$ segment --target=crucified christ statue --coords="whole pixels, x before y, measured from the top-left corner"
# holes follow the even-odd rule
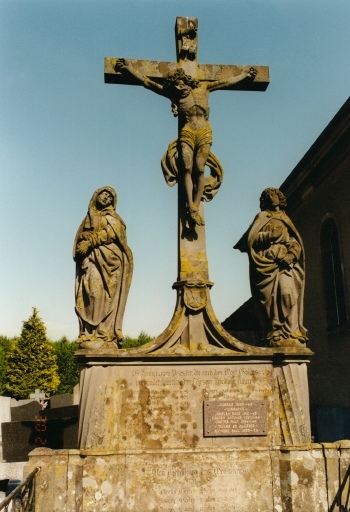
[[[209,121],[209,93],[213,91],[228,87],[246,79],[254,80],[257,73],[256,69],[248,66],[243,67],[240,74],[223,80],[200,81],[185,73],[182,68],[176,69],[173,73],[169,73],[163,84],[158,83],[135,69],[124,59],[118,58],[115,67],[117,72],[130,74],[146,88],[170,99],[173,115],[179,119],[178,156],[184,172],[183,177],[189,216],[198,225],[204,225],[204,221],[199,213],[199,207],[205,184],[204,170],[206,165],[212,142],[212,130]]]

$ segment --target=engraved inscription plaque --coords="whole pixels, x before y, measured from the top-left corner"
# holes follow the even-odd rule
[[[267,436],[267,400],[243,400],[223,401],[204,401],[204,437],[235,436]]]

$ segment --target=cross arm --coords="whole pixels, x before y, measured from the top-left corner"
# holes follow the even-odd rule
[[[178,67],[177,63],[154,61],[131,59],[127,59],[128,66],[136,70],[140,74],[148,77],[161,85],[168,75],[170,73],[175,71]],[[104,62],[104,73],[105,83],[135,85],[141,85],[139,80],[136,77],[129,73],[118,72],[115,68],[118,58],[105,57]]]
[[[229,80],[236,76],[240,75],[244,66],[230,65],[200,64],[198,64],[197,73],[197,79],[204,81],[220,81]],[[265,91],[269,84],[269,66],[257,66],[251,65],[257,72],[254,81],[248,78],[224,87],[220,87],[220,90],[234,90],[257,91]]]
[[[139,73],[148,77],[161,85],[168,75],[180,67],[181,63],[131,59],[127,59],[128,65],[139,72]],[[196,78],[202,81],[209,81],[226,80],[240,74],[243,66],[229,65],[203,64],[197,64]],[[269,83],[269,70],[268,66],[251,66],[256,69],[257,74],[254,80],[243,80],[227,87],[222,88],[230,90],[265,91]],[[138,79],[129,73],[124,73],[116,71],[115,66],[118,59],[113,57],[106,57],[104,60],[104,73],[105,83],[135,85],[141,85]]]

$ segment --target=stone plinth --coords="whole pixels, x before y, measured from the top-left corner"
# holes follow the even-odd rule
[[[289,446],[249,450],[237,449],[218,451],[212,450],[185,452],[179,450],[158,452],[151,450],[120,453],[81,454],[78,450],[52,450],[41,447],[30,454],[30,460],[25,469],[26,476],[37,466],[42,467],[36,482],[36,512],[149,512],[314,512],[343,511],[348,504],[350,449],[350,441],[343,441],[326,445],[312,444],[302,447]]]
[[[128,357],[126,353],[104,354],[90,351],[78,354],[82,368],[79,437],[79,450],[52,450],[41,448],[32,452],[26,471],[30,472],[35,465],[42,468],[37,478],[37,510],[41,512],[137,512],[302,512],[327,511],[349,486],[347,469],[350,457],[350,444],[324,446],[311,444],[308,402],[307,369],[308,355],[283,353],[248,356],[164,357],[148,356]],[[209,433],[204,429],[209,419],[210,425]]]
[[[297,358],[285,360],[270,358],[245,361],[241,359],[211,360],[175,359],[160,363],[154,357],[144,361],[123,361],[117,359],[106,361],[88,360],[81,374],[81,385],[82,391],[80,407],[79,447],[88,453],[92,450],[104,451],[153,450],[201,450],[266,447],[283,444],[302,445],[311,441],[306,366],[306,362]],[[218,427],[222,431],[213,434],[204,432],[204,406],[206,402],[221,405],[226,402],[234,408],[233,414],[237,415],[239,406],[244,416],[239,424],[239,435],[222,435],[226,413],[222,413],[222,420]],[[268,430],[256,431],[255,418],[249,411],[258,402],[263,404],[264,418]]]
[[[84,456],[82,493],[85,512],[97,510],[184,512],[273,511],[273,481],[271,449],[277,445],[303,446],[311,442],[308,400],[307,369],[308,357],[282,354],[250,357],[227,355],[199,357],[190,356],[161,358],[150,355],[139,359],[86,353],[79,357],[82,368],[79,437],[80,454]]]

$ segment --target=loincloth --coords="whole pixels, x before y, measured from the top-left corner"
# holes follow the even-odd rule
[[[205,127],[200,129],[194,130],[188,127],[184,127],[181,131],[178,139],[180,143],[185,143],[193,150],[207,144],[212,145],[212,131],[211,127],[208,123]]]

